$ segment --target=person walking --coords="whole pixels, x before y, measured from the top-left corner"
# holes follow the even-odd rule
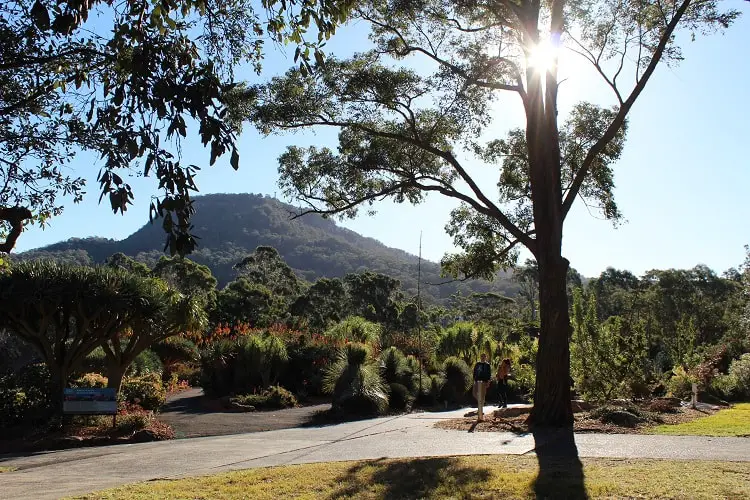
[[[508,400],[508,379],[511,374],[511,360],[508,358],[504,358],[500,364],[496,376],[498,383],[498,389],[500,408],[506,408]]]
[[[477,421],[483,421],[483,407],[485,400],[486,391],[491,379],[491,366],[487,361],[487,357],[486,353],[482,353],[480,357],[480,361],[475,364],[473,372],[474,388],[473,392],[478,404]]]

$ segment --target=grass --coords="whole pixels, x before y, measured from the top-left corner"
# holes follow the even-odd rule
[[[253,469],[210,476],[136,484],[79,497],[93,499],[218,499],[241,498],[267,499],[288,498],[306,499],[329,498],[385,499],[398,498],[531,498],[535,497],[572,498],[620,498],[750,498],[750,463],[736,462],[675,461],[660,460],[568,459],[544,460],[544,470],[540,472],[537,459],[529,456],[486,456],[449,457],[324,463]]]
[[[3,473],[12,472],[18,469],[15,467],[6,467],[0,466],[0,473]]]
[[[676,425],[661,425],[650,429],[650,433],[668,435],[730,436],[750,436],[750,403],[738,404],[731,408],[722,410],[712,415]]]

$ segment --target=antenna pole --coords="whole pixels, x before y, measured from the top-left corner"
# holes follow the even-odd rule
[[[422,231],[420,231],[419,246],[418,271],[417,293],[418,291],[417,300],[417,318],[418,338],[419,350],[418,354],[419,368],[419,395],[422,396],[422,340],[421,317],[421,266],[422,244]]]

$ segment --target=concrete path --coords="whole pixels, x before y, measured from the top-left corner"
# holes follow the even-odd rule
[[[195,388],[171,396],[162,410],[159,419],[172,426],[179,438],[190,437],[215,436],[265,431],[299,427],[309,424],[317,412],[331,408],[330,404],[306,406],[275,411],[261,411],[244,413],[240,412],[216,412],[205,408],[203,389]]]
[[[0,466],[17,467],[18,471],[0,474],[0,499],[46,499],[86,493],[123,484],[162,478],[174,478],[256,467],[315,462],[382,458],[484,454],[532,454],[536,447],[552,443],[535,443],[533,436],[502,433],[468,432],[436,429],[432,426],[436,420],[461,416],[468,410],[460,410],[455,412],[423,413],[381,418],[322,427],[288,429],[257,433],[61,451],[16,458],[0,457]],[[579,455],[583,457],[611,457],[750,461],[750,438],[713,438],[668,436],[582,434],[575,437]]]

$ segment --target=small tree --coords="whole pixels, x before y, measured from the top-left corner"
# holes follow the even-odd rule
[[[375,414],[385,411],[388,406],[388,396],[386,388],[380,375],[378,366],[374,362],[368,345],[352,343],[345,346],[339,353],[338,359],[325,369],[323,384],[324,391],[333,395],[333,409],[352,414]]]

